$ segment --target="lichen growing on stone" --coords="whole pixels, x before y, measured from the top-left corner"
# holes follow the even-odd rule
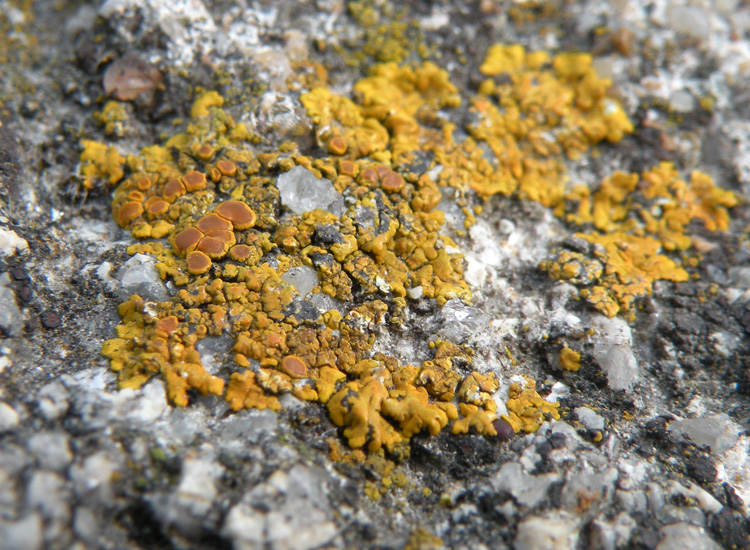
[[[83,187],[88,190],[93,189],[98,182],[103,181],[110,185],[117,184],[124,175],[123,166],[126,160],[115,147],[91,140],[82,140],[81,145],[83,149],[80,156],[80,165],[79,170]]]
[[[581,354],[578,352],[566,346],[560,352],[558,359],[562,369],[568,371],[576,372],[580,369],[581,363]]]
[[[350,98],[316,86],[299,97],[313,124],[318,148],[305,156],[291,141],[272,149],[224,110],[225,99],[215,91],[201,91],[191,110],[192,119],[181,132],[126,159],[106,144],[86,142],[81,166],[89,187],[99,178],[118,184],[113,200],[114,220],[142,242],[129,251],[155,255],[161,276],[175,289],[169,302],[150,303],[135,295],[119,307],[123,322],[103,350],[123,387],[137,388],[153,376],[163,377],[171,402],[185,406],[194,393],[223,395],[231,409],[280,407],[279,396],[288,392],[302,400],[323,403],[352,448],[395,451],[417,433],[436,434],[450,425],[451,432],[496,435],[498,378],[470,370],[472,350],[439,340],[431,342],[432,357],[418,365],[402,365],[393,357],[372,351],[376,334],[388,325],[398,330],[408,315],[410,300],[433,300],[438,307],[452,299],[471,300],[457,244],[443,233],[444,213],[436,208],[450,187],[470,226],[474,220],[473,197],[484,199],[498,193],[539,201],[572,223],[595,228],[580,238],[591,250],[567,252],[541,266],[553,276],[586,286],[581,295],[607,313],[626,308],[657,278],[681,280],[683,272],[658,249],[685,250],[684,228],[691,219],[701,219],[709,229],[725,228],[734,196],[716,189],[706,177],[697,173],[688,185],[666,164],[637,177],[616,173],[592,194],[583,188],[565,189],[565,158],[575,158],[601,141],[617,142],[633,128],[619,104],[606,96],[610,81],[598,77],[586,54],[527,53],[521,46],[493,46],[480,70],[488,77],[473,98],[461,98],[446,71],[429,62],[412,68],[389,63],[375,65],[354,87]],[[557,405],[543,400],[531,380],[511,385],[504,420],[516,431],[533,432],[546,419],[558,418]],[[234,365],[213,373],[205,371],[195,344],[204,337],[229,334],[233,339]],[[471,116],[463,139],[449,115],[466,104]],[[581,360],[562,350],[561,365],[573,371]],[[636,189],[645,199],[635,211],[630,200]],[[663,207],[659,216],[645,203],[653,198]]]
[[[541,422],[550,419],[555,419],[559,420],[560,416],[556,403],[547,402],[535,391],[535,382],[527,377],[523,383],[515,382],[511,384],[506,405],[508,413],[501,416],[516,432],[523,431],[534,432]]]
[[[566,197],[564,218],[580,227],[593,226],[591,230],[577,235],[592,246],[588,252],[559,250],[553,258],[542,263],[540,267],[556,279],[566,280],[581,286],[580,295],[597,309],[610,317],[620,312],[631,312],[635,300],[651,294],[654,281],[660,280],[682,282],[688,280],[689,274],[669,252],[683,252],[692,248],[692,240],[687,233],[688,225],[694,221],[701,222],[707,231],[727,230],[729,222],[728,210],[739,202],[733,193],[716,187],[709,176],[696,170],[687,182],[680,177],[673,164],[665,162],[639,175],[618,172],[605,179],[593,195],[587,187],[575,187]]]
[[[460,256],[451,250],[456,246],[440,233],[444,215],[435,209],[441,193],[429,176],[397,168],[390,138],[402,135],[399,125],[390,128],[372,117],[354,118],[352,134],[339,134],[345,145],[324,146],[332,154],[318,158],[300,155],[293,143],[267,154],[253,147],[252,136],[223,110],[217,93],[203,92],[192,109],[194,117],[183,132],[124,160],[127,173],[113,195],[113,217],[143,243],[131,250],[157,256],[159,273],[177,289],[170,301],[152,304],[135,295],[119,308],[124,321],[118,328],[118,337],[106,343],[103,350],[123,387],[137,388],[155,375],[165,379],[169,398],[175,405],[187,405],[192,392],[223,395],[232,408],[279,408],[278,395],[288,392],[303,400],[323,402],[353,448],[394,449],[422,430],[434,435],[460,416],[454,398],[463,377],[452,363],[456,357],[466,364],[467,352],[445,342],[435,342],[433,359],[418,366],[402,366],[394,358],[371,352],[374,335],[384,324],[400,325],[414,288],[420,297],[442,303],[453,298],[471,299]],[[431,88],[437,82],[456,97],[446,78],[434,65],[414,70],[392,68],[404,82],[414,81],[414,89],[403,96],[437,110],[445,100]],[[202,338],[229,333],[234,339],[234,367],[220,373],[207,373],[195,345]],[[311,294],[316,303],[300,293],[284,274],[306,267],[316,278]],[[380,157],[355,145],[360,125],[383,135]],[[320,120],[313,98],[325,109],[330,96],[315,90],[305,98],[312,115]],[[480,429],[495,418],[494,410],[483,404],[484,423],[472,423]],[[330,190],[331,200],[319,201],[323,184]]]

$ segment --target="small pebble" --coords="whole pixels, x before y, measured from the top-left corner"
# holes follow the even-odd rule
[[[13,278],[14,279],[18,281],[26,280],[30,280],[27,274],[24,269],[20,267],[17,267],[10,270],[10,273]]]
[[[33,297],[33,293],[30,286],[26,285],[23,285],[18,292],[19,295],[21,299],[25,302],[29,302],[31,301]]]
[[[59,327],[61,323],[61,319],[59,314],[53,310],[47,310],[41,314],[40,319],[43,326],[48,329],[53,329]]]
[[[128,54],[109,65],[104,74],[103,84],[106,94],[122,101],[127,101],[135,99],[143,93],[153,90],[162,80],[162,74],[156,67],[134,55]]]
[[[11,430],[19,424],[20,418],[18,412],[8,404],[0,402],[0,433]]]
[[[497,433],[497,437],[500,442],[508,441],[516,435],[511,425],[506,421],[501,418],[499,418],[493,421],[493,426]]]

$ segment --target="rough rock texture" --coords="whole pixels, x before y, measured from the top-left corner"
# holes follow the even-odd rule
[[[747,500],[750,496],[750,378],[750,285],[747,228],[750,224],[750,6],[738,1],[466,2],[111,0],[102,3],[0,0],[0,351],[0,549],[211,549],[422,548],[609,549],[750,548]],[[409,314],[402,329],[380,328],[371,348],[413,365],[429,359],[427,343],[438,338],[473,349],[473,370],[496,373],[501,383],[493,398],[505,413],[511,384],[531,377],[547,401],[560,403],[561,420],[546,419],[535,433],[517,434],[502,420],[495,420],[497,436],[438,434],[412,436],[404,454],[348,452],[344,435],[321,405],[282,395],[282,410],[231,410],[224,399],[196,394],[187,408],[167,404],[164,383],[156,377],[139,389],[120,389],[100,350],[120,322],[117,305],[133,293],[158,301],[178,292],[162,281],[152,256],[127,253],[135,239],[111,219],[111,185],[101,178],[92,185],[81,165],[82,140],[113,141],[125,156],[170,135],[176,119],[188,119],[198,91],[219,89],[232,100],[231,115],[273,144],[294,140],[302,150],[314,150],[317,137],[290,77],[320,78],[309,66],[327,70],[330,88],[346,94],[377,60],[416,63],[428,58],[447,70],[461,94],[476,90],[484,79],[477,71],[490,45],[498,43],[520,43],[530,50],[592,52],[598,73],[612,79],[613,91],[635,126],[632,135],[567,163],[569,183],[592,185],[618,170],[642,171],[668,159],[684,174],[699,169],[740,197],[727,231],[712,231],[693,221],[689,281],[657,280],[650,295],[639,298],[631,317],[605,317],[581,299],[575,285],[554,280],[537,268],[560,247],[583,254],[593,248],[540,202],[498,195],[459,208],[449,187],[436,201],[445,213],[445,231],[462,254],[473,301],[450,300],[440,308],[417,288],[408,288]],[[338,215],[348,206],[330,181],[297,166],[284,176],[280,217],[300,210],[299,199]],[[137,56],[136,68],[164,77],[116,83],[126,98],[119,111],[106,111],[104,75],[109,64],[128,55]],[[210,374],[225,372],[233,359],[231,339],[225,334],[202,339],[198,349]],[[321,311],[338,308],[340,301],[312,290],[318,283],[310,267],[296,267],[284,279]],[[577,368],[560,360],[562,349],[572,349],[581,361]],[[415,159],[414,172],[426,172],[430,160]],[[478,218],[466,231],[468,215]]]

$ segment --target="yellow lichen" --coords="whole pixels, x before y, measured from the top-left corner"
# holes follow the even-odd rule
[[[497,417],[494,410],[484,410],[477,406],[472,404],[460,403],[460,410],[463,417],[460,421],[455,422],[452,429],[452,434],[463,434],[468,433],[471,428],[475,429],[477,433],[485,435],[496,436],[497,432],[492,423]]]
[[[558,357],[559,363],[563,370],[575,372],[579,370],[581,365],[581,354],[567,347],[563,347]]]
[[[432,300],[439,306],[452,299],[471,300],[458,245],[444,234],[445,214],[436,208],[449,191],[465,215],[465,228],[475,221],[474,195],[485,199],[497,193],[538,201],[571,223],[594,228],[580,237],[591,245],[591,252],[565,252],[541,266],[553,276],[583,286],[581,296],[609,315],[628,308],[659,279],[684,280],[688,273],[660,251],[688,249],[683,230],[691,220],[700,220],[709,230],[726,228],[734,195],[716,189],[706,175],[697,173],[685,184],[667,164],[638,176],[616,173],[593,192],[583,185],[567,189],[565,162],[604,141],[617,142],[633,129],[620,105],[607,95],[610,83],[595,73],[588,55],[527,52],[520,46],[494,46],[480,69],[486,76],[508,75],[483,82],[476,97],[462,98],[444,70],[431,63],[408,67],[390,63],[377,64],[343,97],[320,85],[301,94],[300,101],[312,120],[318,148],[312,156],[302,155],[294,142],[275,147],[233,120],[218,92],[202,92],[194,102],[190,120],[169,138],[124,159],[113,146],[83,141],[81,172],[88,188],[101,178],[118,184],[111,206],[115,221],[143,243],[131,249],[156,256],[159,275],[178,289],[169,300],[153,305],[136,296],[120,305],[122,320],[115,337],[102,347],[121,387],[138,388],[153,376],[163,376],[171,402],[186,406],[192,392],[223,394],[231,409],[279,407],[282,393],[323,404],[352,448],[398,453],[416,433],[436,434],[450,425],[453,432],[495,435],[497,376],[470,371],[472,350],[442,341],[431,342],[432,357],[418,365],[402,365],[393,357],[373,352],[374,335],[386,325],[404,324],[411,300]],[[280,175],[299,166],[330,182],[346,200],[343,211],[314,210],[300,214],[285,210],[276,182]],[[511,385],[505,418],[516,431],[533,432],[546,419],[559,418],[556,405],[543,400],[531,382]],[[201,338],[226,334],[233,338],[234,367],[213,376],[205,372],[196,345]],[[337,308],[321,312],[285,278],[292,268],[314,268],[319,282],[311,292],[337,298]],[[463,140],[449,113],[465,102],[474,117]],[[559,360],[564,369],[580,365],[580,356],[564,347]]]
[[[101,181],[111,185],[118,183],[124,175],[123,166],[126,159],[118,151],[114,146],[108,146],[102,143],[91,140],[82,140],[80,145],[84,148],[80,156],[80,172],[84,188],[89,189],[93,189]]]
[[[522,431],[528,433],[534,433],[544,421],[555,419],[559,420],[558,404],[545,401],[536,391],[534,381],[527,378],[523,384],[515,382],[510,386],[508,399],[506,405],[508,413],[501,416],[516,432]]]
[[[567,280],[583,286],[579,294],[597,309],[608,316],[631,311],[635,300],[651,294],[654,281],[661,280],[679,282],[688,281],[689,275],[677,260],[668,255],[668,251],[683,251],[691,248],[692,241],[686,230],[691,221],[701,221],[708,231],[727,230],[729,221],[728,208],[735,206],[739,199],[731,192],[717,188],[709,176],[700,172],[692,173],[689,183],[680,178],[672,163],[665,162],[639,175],[618,172],[605,179],[593,194],[586,188],[577,187],[566,196],[565,218],[576,225],[592,225],[595,230],[577,235],[593,245],[593,257],[577,252],[559,251],[553,259],[544,262],[539,266],[554,278]]]
[[[124,137],[127,127],[126,123],[129,121],[130,117],[124,103],[110,99],[105,105],[103,109],[99,112],[94,114],[94,119],[104,127],[105,134],[109,136]]]
[[[221,107],[225,103],[223,98],[217,91],[206,91],[199,96],[193,103],[190,114],[192,118],[200,118],[208,116],[212,107]]]

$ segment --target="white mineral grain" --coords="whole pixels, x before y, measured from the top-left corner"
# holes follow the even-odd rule
[[[347,310],[345,304],[339,300],[327,294],[320,292],[309,294],[308,301],[311,303],[322,313],[332,310],[338,311],[340,313],[344,314]]]
[[[750,289],[750,267],[740,266],[733,266],[726,271],[733,287],[745,290]]]
[[[54,519],[67,520],[71,517],[70,504],[71,498],[64,478],[57,473],[40,471],[35,471],[31,477],[26,492],[26,504],[30,507],[39,511],[45,519]]]
[[[60,380],[56,380],[47,384],[41,388],[37,395],[38,408],[42,415],[47,420],[54,420],[60,418],[68,411],[70,394],[65,386]]]
[[[278,417],[276,413],[270,410],[253,410],[243,410],[226,418],[222,423],[219,434],[223,442],[229,445],[234,443],[238,443],[243,446],[249,442],[254,443],[258,442],[263,435],[269,435],[276,431],[278,424]]]
[[[281,278],[288,283],[294,286],[300,298],[306,298],[313,288],[319,284],[319,280],[317,272],[314,268],[307,266],[299,266],[297,267],[293,267],[283,274]]]
[[[664,507],[666,500],[666,494],[658,482],[650,482],[645,484],[645,493],[649,512],[656,517]]]
[[[579,421],[589,430],[604,430],[606,424],[604,418],[588,407],[578,407],[573,410]]]
[[[141,296],[144,300],[161,301],[165,301],[169,298],[156,266],[156,258],[142,254],[135,254],[121,267],[117,274],[117,277],[121,285],[121,289],[119,293],[122,298],[126,299],[135,294]]]
[[[0,333],[9,336],[15,336],[21,333],[24,324],[23,319],[23,315],[17,305],[14,292],[12,288],[12,282],[8,273],[4,273],[0,275]]]
[[[555,513],[545,517],[531,516],[519,523],[513,546],[515,550],[572,550],[577,547],[579,535],[579,528],[575,519],[565,514]]]
[[[265,548],[265,516],[259,513],[251,507],[241,502],[230,509],[226,517],[222,530],[222,534],[232,541],[234,550],[256,550]]]
[[[440,310],[439,316],[442,326],[438,334],[442,338],[454,343],[462,343],[474,335],[480,334],[486,331],[489,326],[490,320],[481,310],[467,305],[460,300],[456,299],[447,301]]]
[[[24,250],[28,249],[28,242],[22,238],[13,230],[4,228],[0,228],[0,257],[10,257]]]
[[[717,331],[709,335],[709,340],[712,344],[714,350],[720,357],[729,358],[742,341],[742,337],[726,331]]]
[[[40,550],[43,544],[42,533],[43,524],[40,516],[36,513],[31,513],[15,521],[5,521],[0,519],[0,550]]]
[[[233,338],[229,334],[223,333],[218,336],[208,336],[198,341],[196,345],[196,349],[200,354],[203,366],[207,372],[213,375],[217,375],[224,365],[224,360],[227,354],[231,352],[234,342]]]
[[[113,494],[112,483],[117,467],[110,457],[108,452],[103,449],[84,459],[82,463],[74,464],[70,469],[70,474],[76,494],[80,497],[90,497],[92,502],[98,502],[103,505],[110,505],[113,500]]]
[[[216,25],[204,3],[200,0],[106,0],[99,7],[99,16],[113,21],[113,27],[123,40],[133,40],[135,32],[160,32],[164,36],[167,56],[173,66],[188,66],[199,56],[212,50],[217,31]],[[138,26],[128,24],[128,20],[138,22]]]
[[[719,414],[698,418],[673,421],[668,425],[668,430],[673,433],[677,433],[690,438],[696,445],[701,446],[705,445],[711,448],[713,454],[718,455],[732,448],[738,440],[739,430],[726,413]]]
[[[668,23],[673,30],[697,40],[705,40],[709,35],[711,28],[710,29],[711,14],[704,8],[700,6],[690,5],[672,5],[667,10]]]
[[[137,392],[137,396],[128,407],[127,414],[127,418],[131,421],[145,425],[149,425],[161,418],[164,414],[168,407],[167,402],[165,398],[166,392],[164,383],[160,380],[151,380],[146,384]]]
[[[639,490],[628,491],[620,489],[616,490],[615,499],[621,508],[633,514],[643,514],[647,512],[648,504],[645,491]]]
[[[12,406],[4,402],[0,402],[0,434],[12,430],[18,426],[20,421],[20,415]]]
[[[692,94],[688,91],[683,89],[674,91],[669,98],[670,104],[673,110],[680,113],[687,113],[693,111],[696,106],[696,101]]]
[[[630,539],[632,531],[638,526],[636,522],[627,512],[622,512],[611,519],[601,517],[591,522],[589,536],[589,543],[591,547],[600,550],[615,550],[626,547]]]
[[[94,510],[86,506],[79,506],[75,509],[73,521],[73,530],[77,537],[86,542],[93,542],[99,531],[99,521]]]
[[[715,497],[696,484],[688,481],[682,483],[675,481],[669,481],[668,489],[673,495],[672,500],[677,495],[684,498],[686,502],[696,502],[704,512],[714,514],[719,512],[723,506]]]
[[[57,431],[59,432],[45,432],[34,434],[28,441],[28,447],[32,454],[36,459],[41,468],[54,471],[60,471],[66,468],[71,462],[73,458],[69,444],[69,438],[65,432]]]
[[[607,374],[609,387],[615,391],[621,390],[630,391],[638,379],[639,369],[632,347],[632,340],[631,329],[625,320],[619,317],[609,318],[602,315],[597,315],[592,318],[592,326],[595,331],[593,338],[593,357],[602,370]]]
[[[618,488],[629,491],[634,489],[642,484],[646,477],[650,468],[646,461],[633,458],[624,458],[618,462],[619,477],[617,482]]]
[[[344,212],[344,202],[343,197],[334,187],[330,180],[316,177],[313,173],[301,166],[297,166],[279,176],[277,185],[280,193],[282,204],[296,214],[301,214],[318,209],[325,210],[337,216],[341,216]]]
[[[172,504],[175,508],[174,512],[179,515],[186,514],[192,518],[203,518],[210,510],[218,494],[216,482],[221,476],[224,470],[222,466],[213,460],[198,458],[188,458],[183,461],[179,485],[172,499]]]
[[[745,435],[741,435],[735,445],[716,460],[717,473],[717,482],[729,482],[745,503],[750,502],[750,438]],[[745,514],[747,512],[747,503],[744,507]]]
[[[559,482],[561,478],[559,474],[555,472],[533,475],[525,473],[521,465],[515,462],[506,462],[494,476],[491,481],[493,487],[496,491],[510,493],[517,503],[528,508],[533,508],[539,504],[546,498],[548,490],[553,483]]]
[[[656,547],[656,550],[720,550],[721,546],[714,542],[706,532],[704,528],[684,523],[674,523],[661,528],[659,532],[661,539],[659,543]]]
[[[241,502],[232,508],[226,518],[222,531],[233,543],[234,548],[250,550],[258,548],[269,548],[275,550],[311,550],[326,545],[333,548],[341,548],[341,543],[336,537],[338,530],[334,522],[330,519],[331,513],[325,493],[327,474],[314,468],[298,465],[289,471],[277,470],[265,481],[247,493]]]
[[[607,503],[613,498],[615,489],[615,484],[618,474],[616,468],[607,468],[602,471],[587,471],[571,472],[568,476],[561,493],[560,500],[564,508],[568,509],[572,513],[578,510],[581,505],[581,499],[583,495],[601,504]]]

